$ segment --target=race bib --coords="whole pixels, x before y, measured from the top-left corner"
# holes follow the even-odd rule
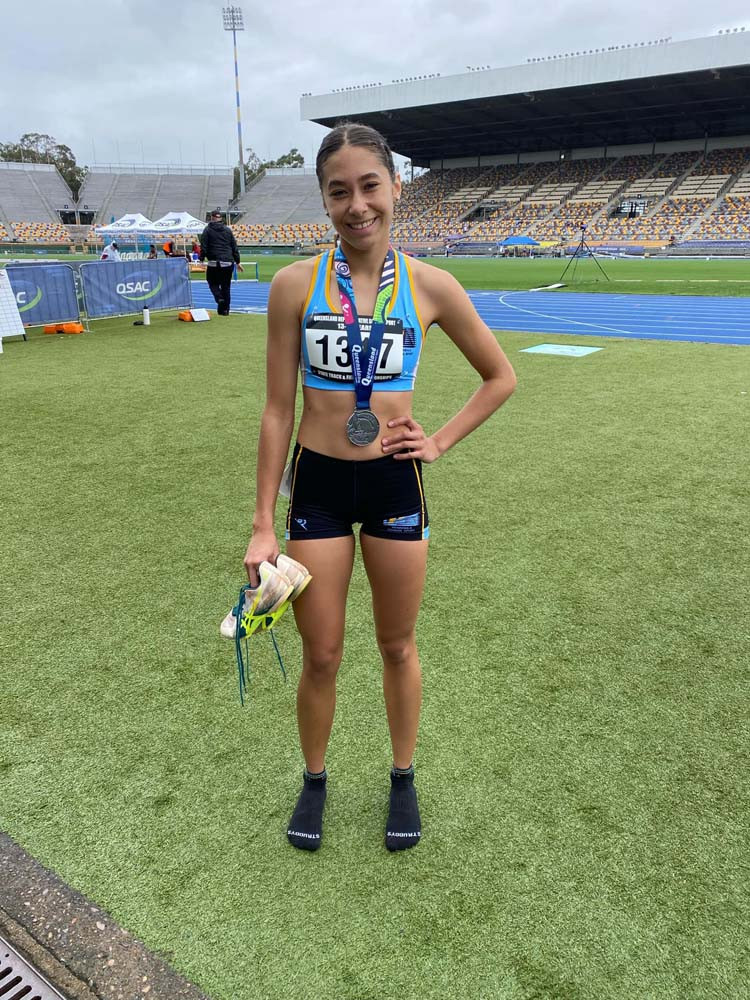
[[[310,316],[305,328],[305,343],[311,374],[327,380],[353,383],[351,360],[343,317],[339,314],[329,313]],[[375,375],[375,383],[395,379],[402,375],[404,351],[404,332],[402,319],[389,319],[386,323],[380,355]],[[364,349],[367,348],[372,321],[372,317],[359,317]]]

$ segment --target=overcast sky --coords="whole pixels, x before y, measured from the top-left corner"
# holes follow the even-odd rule
[[[303,0],[267,0],[260,4],[242,3],[246,29],[238,35],[238,47],[244,147],[252,147],[264,161],[298,147],[310,164],[326,129],[300,120],[299,100],[302,92],[323,93],[349,85],[439,72],[442,76],[464,72],[467,66],[501,67],[525,63],[528,57],[673,36],[674,41],[710,35],[721,29],[750,25],[750,10],[742,0],[715,0],[710,4],[688,0],[630,0],[615,4],[602,0],[542,0],[531,3],[502,3],[497,0],[374,0],[333,4]],[[0,0],[4,84],[0,90],[0,141],[16,141],[25,131],[45,132],[71,147],[79,163],[168,163],[228,165],[237,161],[237,141],[231,33],[222,30],[222,0]]]

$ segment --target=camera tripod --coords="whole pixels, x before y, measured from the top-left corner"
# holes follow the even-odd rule
[[[586,225],[582,223],[580,232],[581,232],[579,243],[570,259],[567,263],[563,272],[560,278],[561,283],[572,263],[574,265],[571,280],[574,280],[578,264],[579,259],[586,256],[590,256],[594,261],[607,282],[610,280],[599,261],[595,256],[591,248],[586,241],[585,237],[586,231]]]

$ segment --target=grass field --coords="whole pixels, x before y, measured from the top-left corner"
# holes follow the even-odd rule
[[[572,264],[566,276],[565,291],[652,294],[668,295],[673,294],[721,296],[750,296],[750,260],[732,260],[620,259],[600,260],[609,280],[605,279],[593,259],[582,259]],[[431,264],[450,270],[467,289],[523,290],[558,282],[568,261],[557,259],[478,259],[437,257],[428,259]],[[299,258],[276,256],[257,256],[260,281],[270,281],[278,269]]]
[[[750,259],[624,259],[600,260],[609,280],[604,279],[594,259],[582,259],[572,264],[566,276],[564,291],[652,294],[667,295],[750,296]],[[484,259],[435,257],[429,262],[451,271],[467,289],[525,290],[559,281],[568,260],[556,259]],[[259,255],[251,257],[259,264],[259,281],[269,282],[277,270],[300,257],[277,255]],[[204,280],[202,273],[193,273],[194,280]],[[71,259],[96,259],[79,255]],[[250,278],[248,269],[240,278]]]
[[[419,635],[425,681],[425,703],[417,766],[425,835],[416,850],[390,856],[382,846],[390,755],[364,573],[355,569],[336,724],[328,763],[331,777],[323,848],[313,856],[288,847],[284,829],[301,780],[293,705],[300,651],[292,620],[282,621],[278,636],[292,679],[284,686],[266,640],[254,644],[251,704],[240,709],[232,645],[218,638],[218,625],[239,587],[254,498],[254,453],[263,395],[265,320],[239,316],[195,328],[159,314],[145,330],[128,319],[98,322],[90,335],[9,341],[0,360],[3,518],[0,590],[0,827],[218,1000],[704,1000],[745,997],[750,969],[748,879],[748,433],[750,354],[743,348],[586,338],[602,351],[580,360],[518,353],[543,337],[498,334],[519,375],[519,388],[503,412],[425,472],[433,540]],[[440,331],[431,331],[422,360],[414,413],[433,430],[465,402],[476,380]],[[512,262],[471,264],[507,274],[522,273]]]

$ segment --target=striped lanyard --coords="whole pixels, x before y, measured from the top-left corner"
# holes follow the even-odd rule
[[[363,343],[349,265],[340,247],[335,250],[334,264],[350,355],[357,409],[368,409],[376,370],[381,351],[386,321],[386,312],[391,301],[395,282],[395,256],[392,246],[388,251],[384,263],[373,313],[371,330],[367,342]]]

